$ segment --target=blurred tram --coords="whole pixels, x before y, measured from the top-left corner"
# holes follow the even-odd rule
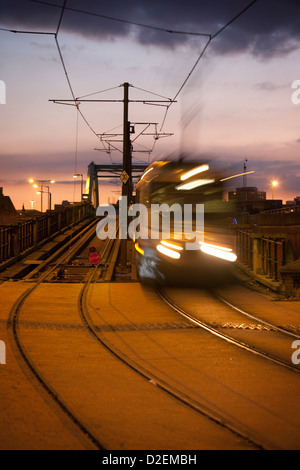
[[[229,202],[224,200],[225,182],[226,178],[211,169],[208,162],[160,161],[154,163],[146,170],[137,184],[136,191],[136,202],[147,208],[147,219],[141,225],[140,230],[135,241],[136,259],[138,274],[141,281],[163,284],[188,285],[212,285],[229,280],[233,274],[233,266],[237,258],[234,252],[234,240],[232,226],[234,218],[234,209]],[[164,228],[164,222],[169,222],[170,229],[166,236]],[[181,209],[182,218],[176,216],[174,208]],[[188,224],[185,224],[187,208],[189,208]],[[193,246],[192,250],[190,244],[193,240]],[[202,208],[202,214],[198,211]]]

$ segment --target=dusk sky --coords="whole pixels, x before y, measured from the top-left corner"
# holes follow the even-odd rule
[[[67,0],[57,38],[75,98],[91,95],[90,99],[123,99],[123,83],[130,82],[130,99],[152,100],[177,97],[177,102],[171,105],[164,122],[166,107],[131,103],[129,113],[130,122],[158,123],[158,129],[174,135],[157,140],[151,154],[144,151],[153,148],[154,136],[142,136],[134,142],[134,161],[146,162],[184,153],[199,159],[210,159],[222,166],[226,175],[242,172],[245,158],[250,171],[256,171],[248,179],[248,185],[266,191],[268,198],[272,197],[270,182],[274,179],[279,180],[274,196],[285,201],[300,195],[300,103],[291,96],[298,91],[291,85],[300,78],[300,0],[258,0],[224,31],[211,41],[187,83],[181,88],[199,57],[209,38],[198,33],[213,35],[247,6],[251,0],[175,0],[129,1]],[[122,154],[117,149],[110,154],[103,151],[105,147],[96,135],[111,131],[122,133],[123,103],[82,103],[79,108],[91,127],[78,114],[76,107],[51,103],[50,99],[73,99],[54,35],[15,34],[6,30],[56,33],[64,1],[0,0],[0,80],[6,84],[6,104],[0,104],[1,147],[0,152],[0,184],[19,210],[23,205],[30,209],[30,199],[35,201],[34,208],[40,209],[39,199],[27,179],[55,179],[57,183],[51,187],[55,204],[65,199],[71,201],[80,199],[79,182],[74,188],[73,171],[86,175],[88,164],[92,161],[99,163],[121,162]],[[107,197],[117,198],[118,187],[103,185],[101,202],[107,202]],[[232,187],[242,186],[242,178],[233,181]],[[137,124],[134,139],[143,128]],[[122,144],[113,144],[120,149]]]

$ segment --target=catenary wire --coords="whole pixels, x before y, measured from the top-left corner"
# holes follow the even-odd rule
[[[29,31],[17,30],[6,28],[0,27],[0,31],[8,32],[16,34],[42,35],[49,35],[54,37],[60,59],[65,75],[71,94],[75,104],[72,106],[76,106],[79,113],[86,124],[94,135],[99,139],[99,137],[97,133],[90,124],[79,107],[78,99],[76,99],[67,70],[61,49],[58,39],[58,34],[60,30],[61,25],[65,9],[66,9],[66,0],[65,1],[63,7],[59,7],[63,9],[62,10],[57,27],[56,32],[47,32]],[[101,143],[106,151],[107,150],[103,142]]]
[[[97,133],[92,127],[82,112],[79,106],[78,100],[76,99],[75,95],[69,76],[65,63],[61,49],[58,39],[58,35],[61,25],[66,8],[67,0],[64,0],[64,4],[62,8],[62,11],[60,16],[58,25],[57,30],[55,36],[55,40],[59,55],[61,62],[66,78],[70,91],[78,112],[79,113],[86,124],[95,136],[99,139],[99,137]],[[102,144],[105,150],[106,150],[104,143],[102,141]],[[110,153],[109,156],[113,164],[113,162]]]
[[[181,92],[187,83],[197,67],[200,61],[204,55],[208,47],[213,40],[220,34],[224,31],[241,16],[257,2],[257,0],[254,0],[249,4],[221,28],[215,33],[209,36],[209,38],[206,43],[197,59],[196,63],[194,65],[178,91],[169,105],[167,105],[165,114],[160,131],[162,131],[164,127],[168,113],[170,108]]]
[[[87,15],[105,19],[131,25],[149,29],[167,33],[171,34],[186,35],[199,36],[206,37],[210,37],[210,34],[201,32],[195,32],[175,30],[149,25],[119,18],[109,16],[105,15],[99,13],[91,12],[85,10],[68,7],[65,8],[69,11],[73,11],[73,12]],[[58,8],[62,8],[60,5],[54,4],[40,0],[29,0],[32,2]]]
[[[17,34],[22,34],[39,35],[48,35],[55,36],[55,33],[51,32],[45,32],[31,31],[27,31],[19,30],[9,29],[1,27],[0,30],[0,31],[9,32]]]
[[[214,34],[185,32],[183,31],[174,31],[169,29],[161,28],[112,17],[100,14],[94,13],[72,8],[66,6],[67,0],[64,0],[64,5],[62,6],[39,0],[29,0],[32,2],[60,8],[62,9],[57,28],[56,33],[15,31],[3,28],[0,28],[0,30],[16,33],[31,34],[43,34],[54,35],[60,58],[72,96],[76,105],[77,102],[68,74],[58,40],[58,35],[61,25],[65,10],[73,11],[79,13],[86,14],[111,20],[161,31],[168,33],[194,35],[205,37],[209,38],[208,39],[197,60],[173,99],[167,106],[160,130],[160,132],[163,130],[170,107],[175,101],[189,80],[191,76],[197,67],[200,61],[212,40],[214,39],[225,30],[258,1],[254,0],[243,9]],[[98,134],[94,130],[88,122],[77,104],[77,108],[82,117],[92,132],[99,138]],[[102,145],[106,151],[103,140]],[[154,148],[156,140],[153,147]]]

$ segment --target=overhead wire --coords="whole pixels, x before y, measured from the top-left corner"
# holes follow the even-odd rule
[[[67,10],[82,14],[109,20],[140,27],[162,32],[171,34],[186,35],[199,36],[206,37],[210,37],[210,34],[201,32],[197,32],[174,30],[160,27],[132,21],[114,17],[101,14],[100,13],[90,12],[86,10],[79,9],[68,7],[66,7]],[[62,7],[59,5],[40,0],[29,0],[32,2],[58,8]]]
[[[58,35],[60,30],[63,18],[66,8],[67,0],[64,0],[64,2],[55,35],[55,40],[59,55],[61,62],[66,78],[70,91],[78,112],[79,113],[86,124],[95,136],[100,140],[98,135],[97,133],[92,127],[82,112],[79,105],[78,100],[75,95],[69,76],[65,63],[61,49],[58,39]],[[104,143],[102,141],[102,144],[105,150],[107,150],[105,147]],[[112,163],[112,159],[110,153],[109,155]]]
[[[55,36],[55,40],[60,58],[64,71],[71,94],[77,109],[84,121],[97,138],[99,138],[99,136],[89,123],[80,109],[78,102],[81,98],[76,98],[67,70],[59,43],[58,36],[61,26],[65,10],[97,17],[150,29],[167,33],[189,35],[200,36],[208,38],[195,63],[187,76],[172,100],[167,98],[171,102],[165,105],[166,109],[160,130],[162,132],[171,106],[176,100],[194,72],[211,42],[232,24],[258,1],[256,0],[251,1],[248,5],[232,18],[214,34],[189,32],[183,31],[178,31],[144,24],[122,19],[83,10],[67,7],[67,0],[64,0],[63,6],[54,4],[40,0],[29,0],[32,2],[59,8],[61,8],[61,12],[57,28],[56,33],[46,32],[38,32],[20,31],[3,28],[0,28],[1,31],[6,31],[14,33],[27,34],[42,34]],[[88,95],[82,96],[81,99],[91,96],[102,92],[97,92]],[[157,140],[156,138],[152,149],[154,150]],[[105,150],[108,151],[105,147],[104,142],[100,139]],[[119,87],[115,87],[103,91],[108,91]],[[154,95],[162,97],[163,96],[150,92]],[[147,91],[136,87],[134,87],[142,91]]]
[[[85,98],[89,97],[106,92],[114,90],[119,88],[123,85],[118,85],[120,86],[110,88],[96,92],[85,95],[77,98],[77,100],[81,100]]]
[[[63,4],[61,13],[58,24],[56,32],[56,36],[57,38],[61,25],[65,10],[66,6],[67,0],[64,0],[64,4]]]
[[[257,0],[254,0],[249,4],[242,10],[236,15],[227,23],[214,34],[211,36],[211,40],[215,39],[216,37],[226,29],[241,16],[257,2]]]
[[[56,34],[52,32],[47,32],[29,31],[17,30],[4,28],[0,27],[0,31],[9,32],[17,34],[22,34],[39,35],[49,35],[53,36]]]
[[[163,119],[162,124],[160,131],[162,131],[164,127],[167,117],[169,110],[172,105],[176,100],[187,83],[197,67],[200,61],[204,55],[208,47],[213,40],[233,23],[258,1],[254,0],[249,4],[237,14],[214,34],[210,34],[208,39],[196,61],[191,70],[178,90],[170,104],[166,106],[166,111]]]

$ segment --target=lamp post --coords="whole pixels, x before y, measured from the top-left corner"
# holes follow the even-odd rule
[[[43,187],[47,189],[48,197],[48,208],[51,212],[52,208],[52,193],[51,195],[49,186],[45,186]]]
[[[35,183],[39,183],[41,187],[40,186],[40,190],[36,193],[41,195],[41,212],[43,212],[43,198],[44,190],[43,192],[44,185],[45,183],[49,183],[54,184],[55,182],[55,180],[37,180],[31,179],[30,178],[29,183],[33,184],[33,186],[36,190],[38,187],[39,186]],[[51,197],[49,189],[49,187],[46,188],[48,188],[48,192],[50,196],[47,197],[49,197],[50,207],[50,211],[51,209]]]
[[[81,195],[80,200],[82,203],[83,193],[83,175],[81,174],[75,174],[73,175],[74,179],[77,179],[79,176],[81,179]]]
[[[51,194],[49,186],[44,187],[47,189],[48,195],[48,207],[51,212],[52,209],[52,194]]]

